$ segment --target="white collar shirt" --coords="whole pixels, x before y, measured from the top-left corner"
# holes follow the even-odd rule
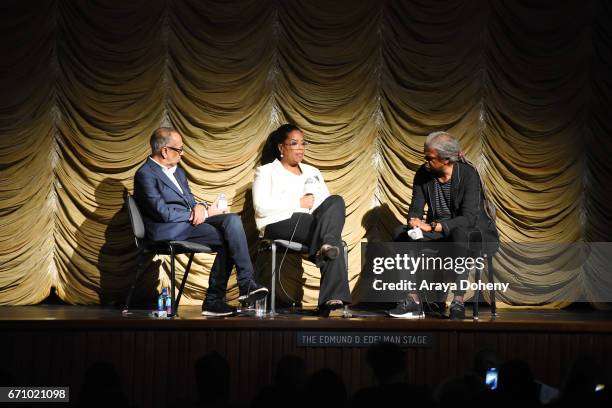
[[[178,189],[181,193],[182,194],[184,193],[174,174],[176,173],[177,167],[176,165],[171,167],[172,168],[168,168],[163,165],[159,163],[151,157],[149,157],[149,159],[160,167],[164,173],[172,182]]]

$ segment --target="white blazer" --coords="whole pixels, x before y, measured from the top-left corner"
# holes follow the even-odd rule
[[[330,194],[320,172],[317,168],[303,163],[299,164],[302,174],[297,176],[285,169],[278,159],[271,163],[258,167],[256,171],[252,190],[256,224],[261,236],[263,235],[266,226],[290,218],[294,212],[309,212],[309,210],[300,207],[300,200],[304,195],[304,188],[306,181],[310,178],[314,183],[309,190],[313,192],[314,198],[313,212]]]

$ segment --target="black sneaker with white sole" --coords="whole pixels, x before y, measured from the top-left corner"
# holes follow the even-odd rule
[[[203,307],[202,315],[206,316],[217,317],[230,316],[235,314],[236,310],[232,307],[227,304],[223,301],[217,301],[209,303],[204,302]]]
[[[416,319],[424,317],[422,304],[417,302],[410,296],[403,301],[398,303],[395,308],[388,311],[389,316],[396,318]]]
[[[239,296],[238,301],[244,304],[250,304],[258,300],[262,299],[268,295],[269,291],[267,288],[255,282],[249,284],[249,289]]]

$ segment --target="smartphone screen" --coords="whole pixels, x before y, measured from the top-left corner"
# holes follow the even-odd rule
[[[487,370],[485,378],[485,383],[491,390],[495,390],[497,388],[497,384],[498,376],[497,369],[493,367]]]

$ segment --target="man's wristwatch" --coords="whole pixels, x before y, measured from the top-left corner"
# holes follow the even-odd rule
[[[208,210],[209,206],[207,202],[196,202],[195,206],[194,204],[194,210],[197,205],[202,205],[204,208],[204,219],[205,219],[209,217]]]
[[[436,228],[438,224],[438,223],[434,221],[430,223],[430,225],[433,233],[434,231],[435,233]]]

